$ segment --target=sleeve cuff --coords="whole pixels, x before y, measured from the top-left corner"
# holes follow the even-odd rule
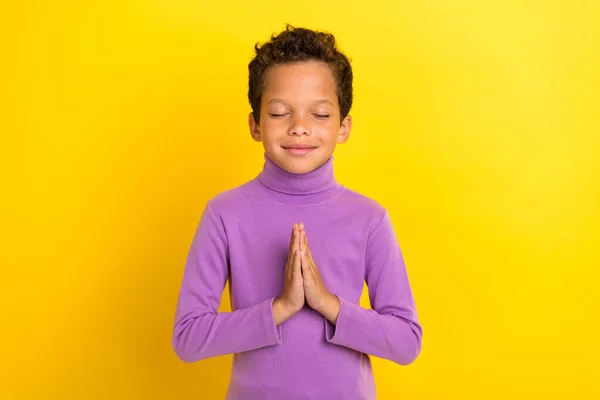
[[[331,323],[328,319],[324,317],[325,325],[325,329],[326,339],[329,343],[336,344],[342,344],[346,335],[347,327],[347,322],[349,309],[352,307],[352,303],[336,294],[338,298],[340,303],[340,309],[338,317],[335,325]]]
[[[275,298],[274,297],[266,300],[262,303],[262,307],[263,325],[267,341],[269,345],[274,345],[282,343],[281,327],[276,325],[273,313],[273,302]]]

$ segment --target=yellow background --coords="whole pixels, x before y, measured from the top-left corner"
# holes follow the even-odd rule
[[[170,345],[174,312],[186,255],[206,200],[217,193],[253,178],[262,166],[262,147],[251,140],[247,127],[247,66],[255,45],[287,23],[332,31],[353,61],[355,77],[354,129],[350,141],[336,150],[336,175],[340,182],[380,201],[391,213],[406,260],[424,332],[423,352],[415,363],[405,368],[377,358],[374,363],[379,399],[600,399],[598,270],[600,237],[600,7],[596,1],[536,1],[530,0],[229,2],[112,0],[108,1],[17,1],[1,5],[2,101],[1,108],[2,318],[0,398],[5,399],[223,399],[229,375],[230,355],[187,365],[177,359]]]

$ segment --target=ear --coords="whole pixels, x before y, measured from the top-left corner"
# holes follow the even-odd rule
[[[342,144],[346,142],[349,138],[352,125],[352,117],[349,115],[347,115],[342,122],[338,132],[337,138],[337,142],[338,144]]]
[[[260,142],[262,141],[262,136],[261,134],[259,125],[255,122],[254,116],[252,112],[251,111],[248,117],[248,123],[250,131],[252,137],[255,141]]]

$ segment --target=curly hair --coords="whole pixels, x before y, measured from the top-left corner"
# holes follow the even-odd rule
[[[311,61],[321,61],[327,64],[332,71],[336,84],[336,88],[340,111],[340,124],[348,114],[352,105],[353,95],[352,83],[353,75],[349,58],[337,49],[334,35],[330,33],[311,30],[306,28],[297,28],[286,23],[286,29],[278,34],[273,34],[269,41],[260,46],[257,42],[254,47],[256,54],[248,66],[249,72],[249,84],[248,97],[256,123],[259,124],[261,99],[266,80],[266,75],[269,69],[277,65]]]

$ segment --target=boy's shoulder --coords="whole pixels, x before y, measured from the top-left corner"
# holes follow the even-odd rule
[[[344,204],[349,204],[352,208],[356,207],[357,211],[373,219],[381,219],[388,210],[383,205],[373,198],[362,193],[344,186],[343,199]]]
[[[208,200],[208,204],[216,211],[225,211],[229,209],[234,209],[238,208],[243,204],[248,202],[252,196],[252,185],[254,184],[254,180],[249,180],[249,181],[234,187],[221,191]]]

